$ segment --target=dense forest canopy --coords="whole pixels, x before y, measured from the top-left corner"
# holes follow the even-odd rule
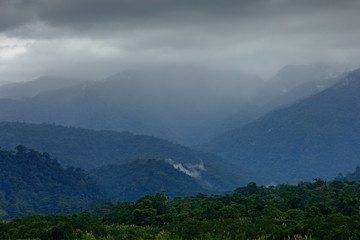
[[[41,153],[32,149],[28,149],[22,145],[18,145],[15,152],[2,150],[0,152],[0,220],[5,219],[22,216],[38,214],[67,214],[78,213],[90,207],[95,200],[100,200],[106,197],[104,192],[93,179],[89,177],[85,171],[79,168],[69,167],[63,168],[56,159],[52,158],[47,152]]]
[[[160,240],[173,239],[248,239],[275,240],[284,239],[297,240],[302,239],[325,240],[360,239],[360,221],[359,210],[360,184],[355,182],[344,182],[337,180],[327,182],[315,178],[313,182],[302,182],[297,185],[258,186],[253,182],[244,187],[237,188],[233,192],[222,195],[206,195],[200,193],[196,196],[183,198],[177,197],[170,199],[166,192],[140,198],[135,202],[125,202],[98,204],[91,209],[84,212],[79,216],[75,215],[67,217],[50,215],[43,217],[38,216],[19,218],[0,223],[0,239],[9,239],[25,238],[56,239],[156,239]]]
[[[180,196],[188,196],[195,195],[200,192],[208,192],[209,190],[204,189],[196,180],[196,179],[176,169],[167,162],[160,160],[137,160],[130,163],[118,165],[114,164],[109,165],[90,170],[89,171],[90,176],[95,178],[98,181],[99,185],[108,190],[109,197],[114,201],[135,201],[145,195],[154,195],[161,191],[167,191],[171,197]]]

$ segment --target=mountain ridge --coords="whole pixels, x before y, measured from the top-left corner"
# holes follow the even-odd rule
[[[59,126],[46,124],[34,124],[24,123],[2,122],[0,125],[0,147],[7,149],[13,149],[17,144],[22,144],[28,147],[52,153],[58,160],[62,164],[88,169],[113,163],[127,163],[139,159],[160,159],[165,160],[171,158],[176,163],[181,163],[185,168],[190,169],[192,165],[204,162],[206,170],[200,171],[202,178],[197,179],[204,183],[208,182],[210,186],[218,187],[227,189],[236,185],[241,181],[241,177],[235,177],[233,169],[226,164],[226,160],[213,154],[201,152],[173,143],[169,141],[146,135],[136,135],[129,132],[103,131],[99,131],[81,128]]]
[[[360,144],[360,97],[358,93],[360,89],[360,69],[351,72],[331,87],[315,95],[290,106],[274,111],[243,127],[230,131],[199,147],[198,149],[215,153],[232,161],[235,165],[243,167],[246,171],[250,171],[256,181],[266,184],[273,182],[279,182],[308,180],[313,176],[319,176],[325,178],[330,178],[340,172],[349,171],[359,164]]]
[[[66,77],[57,76],[53,76],[47,75],[49,76],[42,76],[38,78],[29,81],[23,82],[8,83],[0,86],[0,98],[4,98],[15,99],[19,100],[25,98],[34,97],[40,93],[69,87],[84,83],[85,80]]]

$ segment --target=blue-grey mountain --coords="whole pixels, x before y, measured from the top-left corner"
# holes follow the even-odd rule
[[[20,121],[36,123],[54,123],[69,126],[75,126],[101,130],[129,131],[134,133],[151,135],[168,139],[180,143],[191,144],[200,141],[215,122],[220,121],[237,110],[239,102],[243,102],[253,96],[261,84],[261,80],[255,77],[238,74],[226,73],[222,74],[205,72],[194,70],[174,69],[176,70],[152,71],[131,71],[120,73],[98,82],[88,82],[70,87],[41,92],[35,96],[17,100],[4,99],[0,100],[0,121]],[[8,94],[3,94],[5,98],[10,98]]]
[[[360,164],[360,70],[351,72],[333,86],[309,98],[303,100],[295,104],[270,113],[243,127],[228,132],[201,146],[200,149],[216,153],[230,160],[236,165],[249,172],[253,180],[263,184],[286,182],[295,182],[303,180],[310,180],[314,176],[325,178],[330,178],[341,172],[348,172]]]
[[[16,99],[20,99],[28,97],[33,97],[40,93],[53,90],[70,87],[80,84],[84,82],[84,80],[73,78],[60,77],[50,76],[43,76],[36,79],[30,81],[24,82],[10,83],[0,86],[0,98]]]

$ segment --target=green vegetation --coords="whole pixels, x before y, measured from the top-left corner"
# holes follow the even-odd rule
[[[320,179],[315,179],[310,183],[301,182],[297,185],[258,186],[254,183],[250,183],[245,187],[241,187],[228,194],[208,196],[199,193],[196,197],[175,198],[170,200],[166,193],[159,193],[154,196],[145,196],[132,203],[128,202],[108,203],[101,205],[95,205],[93,209],[83,212],[81,217],[75,215],[67,217],[59,216],[40,217],[36,216],[17,219],[7,222],[0,223],[0,239],[28,238],[33,239],[138,239],[230,239],[264,239],[279,240],[284,239],[297,240],[301,239],[334,240],[350,239],[354,240],[360,238],[360,218],[359,214],[360,200],[360,184],[353,182],[343,182],[336,180],[328,183]]]
[[[104,193],[92,178],[89,178],[87,174],[80,168],[67,167],[66,169],[60,166],[56,159],[51,158],[47,152],[41,153],[31,149],[28,150],[25,146],[20,145],[16,147],[16,152],[0,150],[0,220],[8,219],[16,217],[38,214],[70,214],[83,211],[91,206],[94,201],[104,199]]]
[[[163,191],[167,191],[171,197],[196,195],[198,192],[206,192],[198,183],[195,179],[181,172],[166,162],[161,160],[137,160],[130,163],[119,165],[109,165],[97,168],[89,171],[90,175],[96,179],[100,186],[108,190],[109,195],[113,201],[135,201],[145,195],[154,195],[158,192]]]
[[[12,221],[0,223],[0,239],[40,239],[44,240],[53,239],[89,239],[85,237],[91,235],[94,239],[105,235],[105,226],[96,220],[85,217],[73,215],[74,216],[61,216],[50,215],[46,216],[33,216],[13,219]]]
[[[171,197],[195,195],[199,192],[209,192],[199,185],[197,180],[176,169],[170,163],[160,160],[137,160],[130,163],[100,167],[89,172],[69,166],[63,169],[56,159],[52,159],[48,153],[41,153],[22,145],[18,145],[15,152],[9,151],[0,151],[0,220],[8,219],[36,214],[67,214],[78,213],[90,207],[96,201],[101,201],[105,198],[114,201],[134,201],[145,195],[154,195],[158,192],[168,191]]]
[[[41,151],[50,153],[57,158],[60,163],[64,166],[68,165],[88,169],[114,163],[118,164],[127,163],[139,159],[165,159],[172,158],[176,163],[189,164],[198,164],[202,161],[207,169],[202,174],[202,179],[214,188],[227,189],[232,189],[241,184],[247,184],[239,178],[235,178],[235,173],[230,171],[234,170],[225,161],[225,160],[215,155],[196,151],[180,145],[172,143],[166,140],[144,135],[135,135],[128,132],[100,131],[71,127],[67,127],[45,124],[14,123],[6,122],[0,124],[0,146],[4,149],[8,150],[13,149],[19,144]]]

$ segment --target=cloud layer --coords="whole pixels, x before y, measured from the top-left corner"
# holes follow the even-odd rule
[[[355,0],[336,1],[332,0],[227,0],[223,1],[213,0],[80,0],[2,0],[0,4],[0,81],[16,81],[29,79],[45,74],[72,75],[98,79],[129,68],[164,68],[177,65],[251,73],[268,77],[287,64],[305,64],[315,62],[328,62],[354,68],[360,65],[359,48],[360,31],[359,18],[360,2]]]

